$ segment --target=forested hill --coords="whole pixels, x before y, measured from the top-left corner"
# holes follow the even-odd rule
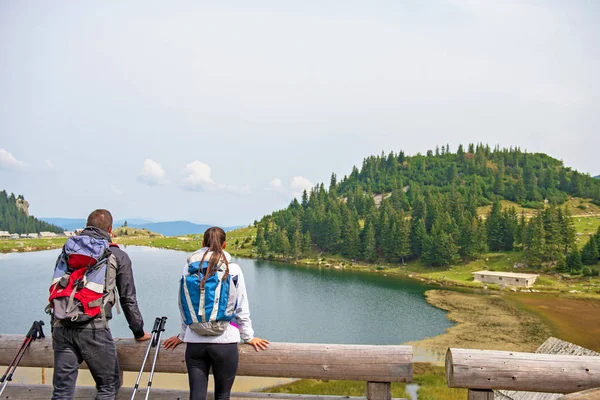
[[[36,233],[45,231],[59,233],[64,230],[51,224],[39,220],[32,216],[28,216],[28,204],[22,195],[16,196],[13,194],[8,195],[3,189],[0,193],[0,231],[7,231],[10,233]]]
[[[332,254],[339,253],[348,258],[376,261],[402,262],[410,258],[421,258],[426,265],[448,265],[459,261],[472,259],[485,252],[523,248],[529,263],[535,266],[547,264],[565,267],[569,253],[578,253],[572,221],[566,209],[559,207],[571,196],[588,198],[600,205],[600,181],[566,167],[561,162],[547,155],[526,153],[517,148],[503,149],[471,144],[466,149],[462,145],[453,153],[447,145],[423,155],[408,156],[403,152],[365,158],[361,168],[353,167],[351,174],[338,181],[334,173],[327,189],[322,183],[303,195],[301,201],[293,200],[289,207],[265,217],[257,223],[257,251],[261,257],[278,254],[294,258],[315,250]],[[501,200],[508,200],[525,207],[539,210],[535,218],[526,218],[513,208],[501,209]],[[479,216],[477,208],[492,204],[491,210],[487,215]]]

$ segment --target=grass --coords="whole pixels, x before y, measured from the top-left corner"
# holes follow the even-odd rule
[[[306,379],[302,379],[294,382],[265,389],[264,392],[273,393],[292,393],[316,395],[362,396],[366,396],[366,383],[362,381],[328,380]],[[405,390],[405,384],[393,382],[392,385],[392,398],[407,398],[408,396]]]
[[[592,203],[590,199],[573,197],[560,206],[568,209],[572,216],[583,216],[587,217],[600,215],[600,207]],[[536,209],[523,207],[519,204],[508,200],[501,200],[502,210],[510,207],[514,207],[518,215],[524,213],[527,218],[534,216],[537,211]],[[492,205],[488,205],[477,208],[477,214],[481,216],[486,216],[491,212]],[[540,206],[546,208],[551,205],[543,204],[540,201]]]
[[[11,240],[13,239],[0,239],[0,253],[19,252],[37,251],[53,249],[62,247],[66,241],[66,237],[59,237],[55,238],[21,239]]]
[[[167,237],[131,236],[119,236],[113,239],[114,242],[121,244],[147,246],[190,252],[197,250],[202,247],[203,234],[189,235]],[[235,230],[227,233],[227,251],[234,256],[250,258],[254,256],[254,247],[252,244],[256,235],[256,228],[252,227],[248,227]]]
[[[467,389],[452,389],[447,386],[445,374],[445,368],[440,366],[436,366],[426,363],[414,363],[414,377],[413,382],[418,383],[420,386],[417,393],[419,400],[463,400],[467,398]]]
[[[467,396],[467,390],[463,389],[451,389],[447,387],[444,367],[432,365],[428,363],[414,363],[414,375],[413,382],[419,384],[418,397],[421,400],[464,400]],[[274,393],[287,393],[321,395],[356,396],[366,396],[366,384],[362,381],[349,381],[304,379],[287,384],[265,389],[263,392]],[[392,398],[409,398],[405,389],[406,385],[402,383],[392,383]]]

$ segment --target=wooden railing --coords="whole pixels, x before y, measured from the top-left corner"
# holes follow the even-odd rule
[[[391,382],[411,382],[413,374],[412,346],[388,346],[284,343],[271,343],[267,351],[256,352],[251,345],[239,345],[240,359],[237,375],[244,376],[326,379],[345,380],[358,380],[366,382],[366,397],[370,400],[391,400]],[[147,346],[149,342],[137,342],[132,339],[115,339],[120,365],[122,371],[139,371]],[[52,339],[47,338],[33,342],[19,365],[25,367],[53,367]],[[173,351],[160,351],[155,372],[174,373],[187,373],[184,358],[185,345],[181,345]],[[50,399],[51,385],[24,385],[10,384],[4,393],[3,399]],[[24,338],[19,335],[0,335],[0,365],[8,365]],[[257,393],[236,393],[233,398],[279,398],[283,399],[298,398],[332,398],[328,396],[303,396]],[[184,399],[188,397],[187,390],[162,390],[153,388],[151,394],[152,399]],[[94,388],[77,387],[77,398],[93,398]],[[121,388],[118,399],[128,399],[131,395],[131,388]],[[146,372],[150,369],[151,361],[146,364]]]
[[[552,355],[546,354],[449,348],[446,357],[446,376],[448,386],[452,388],[464,388],[469,389],[468,400],[494,400],[493,389],[499,389],[519,391],[554,393],[572,393],[600,387],[600,357],[586,356]],[[582,398],[574,396],[570,398]]]

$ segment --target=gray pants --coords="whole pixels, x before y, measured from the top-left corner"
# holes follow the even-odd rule
[[[120,387],[119,366],[115,345],[110,330],[106,328],[88,329],[79,329],[63,327],[55,327],[53,331],[54,365],[53,386],[53,393],[52,400],[72,400],[74,396],[76,381],[80,364],[85,361],[96,383],[97,394],[95,400],[114,400]]]

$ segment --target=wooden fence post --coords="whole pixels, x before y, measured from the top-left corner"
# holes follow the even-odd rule
[[[485,390],[469,389],[468,392],[468,400],[494,400],[494,394],[492,390]]]
[[[372,382],[368,381],[367,384],[367,400],[391,400],[391,382]]]

